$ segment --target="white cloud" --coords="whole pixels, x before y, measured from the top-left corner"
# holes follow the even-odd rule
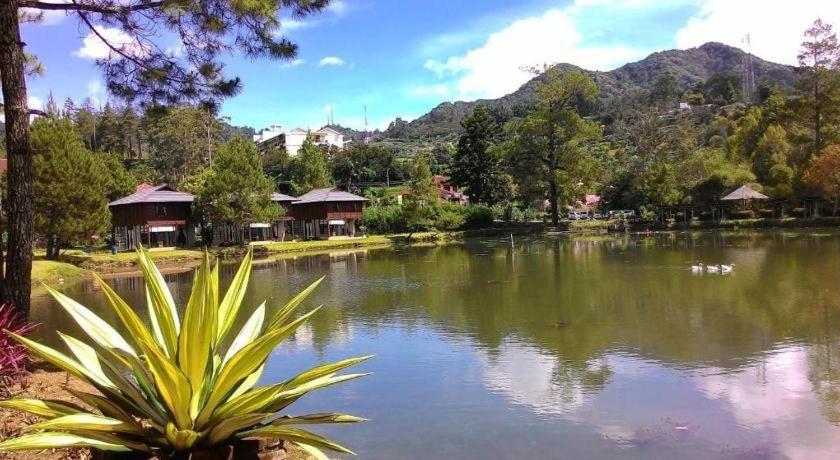
[[[142,52],[142,46],[134,40],[126,33],[122,29],[102,26],[95,26],[96,31],[110,43],[114,47],[122,50],[128,53],[137,53]],[[90,59],[104,59],[116,54],[113,50],[94,33],[90,32],[83,40],[82,47],[74,52],[73,55],[81,58]]]
[[[284,62],[281,64],[281,68],[288,69],[300,66],[306,62],[305,60],[306,59],[298,58],[291,61]]]
[[[318,67],[328,66],[342,66],[346,64],[344,60],[338,57],[334,56],[329,56],[322,58],[319,62]]]
[[[292,31],[296,30],[310,27],[315,25],[318,23],[315,21],[306,21],[295,19],[290,19],[281,21],[281,30]]]
[[[533,76],[526,69],[545,64],[569,62],[590,70],[606,70],[616,67],[642,55],[641,51],[623,46],[587,46],[582,44],[583,38],[576,28],[575,15],[563,10],[552,9],[539,16],[517,20],[505,28],[492,34],[482,46],[471,50],[463,55],[450,57],[444,61],[428,60],[423,66],[440,77],[453,76],[458,79],[457,84],[461,97],[467,98],[488,97],[499,97],[515,90]]]
[[[415,87],[411,89],[411,94],[418,97],[435,96],[448,96],[450,92],[449,93],[449,89],[446,85],[438,84],[440,85],[422,86]]]
[[[328,7],[328,11],[338,16],[342,16],[346,14],[349,10],[349,6],[346,1],[342,0],[334,0],[330,2]]]
[[[792,2],[785,0],[703,0],[698,14],[691,18],[686,25],[676,33],[676,43],[679,48],[688,48],[698,46],[709,41],[716,41],[746,49],[743,38],[750,33],[753,53],[762,58],[776,62],[796,65],[796,57],[802,41],[802,34],[817,18],[821,18],[837,27],[840,27],[840,2],[820,0],[799,0]]]

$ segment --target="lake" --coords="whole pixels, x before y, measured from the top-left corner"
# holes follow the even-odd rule
[[[296,336],[274,352],[262,381],[273,384],[317,363],[368,354],[378,355],[357,369],[374,375],[307,396],[291,407],[294,413],[340,411],[373,419],[365,424],[315,428],[353,449],[364,459],[610,459],[660,458],[835,459],[840,451],[840,232],[815,230],[796,232],[654,234],[649,236],[546,236],[522,238],[469,239],[464,245],[387,249],[284,259],[256,266],[245,305],[254,308],[264,299],[274,308],[323,273],[328,276],[310,302],[326,306]],[[55,329],[78,332],[70,320],[50,299],[38,297],[33,314],[44,340],[55,344]],[[90,282],[65,288],[70,296],[112,318],[99,289]],[[109,281],[133,305],[144,305],[141,279],[125,278]],[[688,268],[692,262],[736,263],[734,274],[695,274]],[[180,305],[187,298],[192,274],[166,276]],[[229,279],[236,266],[223,270]]]

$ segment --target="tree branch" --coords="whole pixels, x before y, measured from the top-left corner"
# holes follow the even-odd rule
[[[34,0],[18,0],[17,4],[20,7],[42,10],[61,11],[78,11],[108,14],[126,13],[131,12],[157,8],[165,5],[165,0],[149,1],[145,1],[134,5],[106,7],[97,5],[74,3],[53,3]]]

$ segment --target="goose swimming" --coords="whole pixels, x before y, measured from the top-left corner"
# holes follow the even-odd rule
[[[692,263],[691,268],[692,272],[702,272],[704,267],[704,263],[700,263],[695,265],[693,264]]]
[[[730,273],[734,270],[735,264],[723,265],[723,264],[720,266],[722,274],[723,273]]]
[[[716,265],[707,265],[706,268],[707,272],[712,273],[718,273],[720,270],[720,266]]]

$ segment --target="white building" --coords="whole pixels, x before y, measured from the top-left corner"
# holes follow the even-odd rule
[[[335,146],[342,150],[350,141],[345,140],[344,135],[337,131],[328,127],[315,131],[309,131],[299,128],[295,128],[287,131],[283,129],[281,125],[272,125],[253,136],[253,140],[258,144],[258,149],[262,152],[272,146],[284,147],[290,156],[296,156],[299,150],[307,139],[307,136],[311,136],[314,143],[320,146]]]

